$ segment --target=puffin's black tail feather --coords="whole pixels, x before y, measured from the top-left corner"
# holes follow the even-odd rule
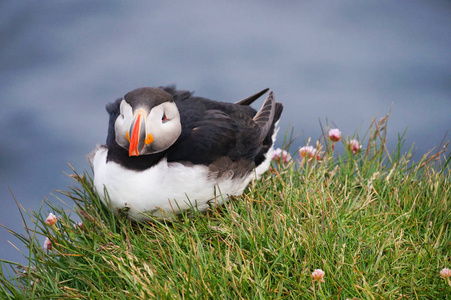
[[[276,102],[276,105],[274,119],[274,123],[278,121],[279,120],[283,110],[283,106],[282,103],[280,103]]]
[[[263,147],[271,147],[274,141],[273,140],[273,136],[276,124],[279,120],[281,116],[283,110],[283,106],[282,103],[277,103],[279,102],[275,103],[275,111],[273,120],[269,130],[263,141]]]
[[[253,95],[239,101],[234,104],[236,104],[249,106],[251,104],[260,97],[264,94],[270,89],[268,88],[265,89]]]
[[[274,141],[273,140],[273,136],[274,132],[276,129],[276,124],[279,120],[281,116],[283,110],[283,106],[282,103],[275,103],[275,107],[274,116],[272,122],[271,122],[269,130],[263,140],[262,145],[262,146],[259,152],[256,156],[254,161],[256,166],[259,166],[266,158],[266,154],[273,145]]]
[[[253,119],[255,122],[260,128],[261,129],[260,142],[262,142],[265,138],[273,125],[273,123],[275,112],[275,104],[274,95],[272,91],[271,91],[266,99],[264,103]]]

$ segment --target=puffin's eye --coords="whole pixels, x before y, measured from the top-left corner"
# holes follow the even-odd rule
[[[163,123],[167,121],[168,120],[166,115],[167,114],[163,113],[162,120]]]

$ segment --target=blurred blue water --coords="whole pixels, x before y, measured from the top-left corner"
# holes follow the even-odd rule
[[[137,2],[72,0],[68,1],[0,1],[0,125],[1,131],[0,164],[0,222],[23,233],[20,216],[8,188],[12,189],[18,201],[27,209],[37,210],[44,198],[57,202],[50,194],[54,189],[64,189],[73,182],[61,172],[70,172],[67,161],[80,171],[89,168],[85,155],[106,138],[107,116],[104,105],[137,87],[176,84],[179,88],[195,91],[197,95],[225,101],[236,101],[267,87],[274,90],[277,100],[284,103],[285,109],[280,125],[282,135],[294,125],[295,134],[300,136],[292,150],[302,145],[307,137],[318,138],[321,134],[318,119],[336,124],[346,136],[356,132],[363,136],[373,116],[383,117],[392,107],[389,128],[390,144],[396,143],[397,134],[407,129],[407,145],[416,144],[417,157],[438,145],[451,125],[451,6],[446,1],[412,1],[406,2],[384,1],[235,1]],[[6,240],[19,244],[2,228],[0,234],[0,258],[24,262],[23,258]]]

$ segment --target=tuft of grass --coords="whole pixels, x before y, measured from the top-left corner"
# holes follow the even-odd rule
[[[417,164],[410,161],[412,149],[402,154],[403,134],[391,153],[386,146],[387,117],[373,122],[366,135],[368,140],[361,152],[353,153],[348,148],[349,138],[343,139],[345,153],[336,153],[326,134],[316,143],[320,156],[301,160],[296,152],[290,162],[273,163],[271,170],[262,180],[252,182],[246,192],[223,206],[203,214],[193,211],[182,214],[178,220],[169,221],[159,220],[137,224],[122,216],[116,216],[104,206],[94,189],[92,179],[88,172],[71,175],[77,183],[62,195],[75,203],[61,207],[46,201],[46,208],[23,216],[27,236],[10,231],[28,249],[26,266],[2,260],[0,272],[0,294],[2,299],[154,299],[373,299],[450,299],[451,287],[439,275],[440,269],[451,266],[451,191],[449,165],[451,156],[445,157],[446,145],[433,154],[428,152]],[[317,268],[325,271],[324,282],[312,281],[311,274]],[[46,226],[45,219],[50,211],[59,217],[55,226]],[[51,249],[45,250],[42,245],[43,236],[49,238],[52,244]],[[74,215],[83,222],[73,221]]]

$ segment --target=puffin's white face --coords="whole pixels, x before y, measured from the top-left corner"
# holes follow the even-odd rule
[[[123,99],[120,105],[120,114],[116,120],[115,125],[115,134],[116,142],[122,147],[129,151],[129,156],[135,156],[156,153],[166,150],[177,140],[181,133],[181,125],[179,112],[174,102],[164,102],[151,108],[150,113],[146,107],[138,107],[133,110],[132,106]]]

